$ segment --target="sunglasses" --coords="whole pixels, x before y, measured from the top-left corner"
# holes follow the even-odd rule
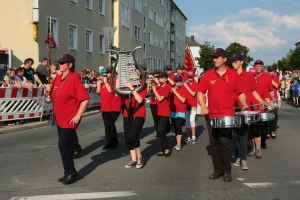
[[[63,65],[69,62],[61,62],[57,64],[62,65]]]

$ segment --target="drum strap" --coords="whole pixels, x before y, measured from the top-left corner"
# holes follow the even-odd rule
[[[142,102],[137,106],[135,105],[137,104],[136,100],[133,107],[132,104],[131,95],[129,95],[129,107],[128,109],[125,105],[126,112],[127,110],[128,116],[129,118],[131,123],[133,123],[135,119],[134,114],[143,106],[145,102],[144,101]]]

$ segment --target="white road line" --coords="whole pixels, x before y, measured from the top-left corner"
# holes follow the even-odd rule
[[[251,188],[261,188],[272,187],[276,187],[277,185],[276,183],[264,182],[260,183],[242,183],[245,185]]]
[[[88,193],[68,194],[64,194],[50,195],[36,196],[18,197],[14,197],[10,199],[12,200],[64,200],[87,199],[95,199],[108,198],[121,197],[125,197],[134,196],[138,194],[132,191],[117,191],[115,192],[104,192],[92,193]]]
[[[245,181],[245,178],[237,178],[237,180],[244,181]]]

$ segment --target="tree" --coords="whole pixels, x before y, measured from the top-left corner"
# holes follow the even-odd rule
[[[227,60],[226,64],[229,66],[232,66],[232,61],[228,59],[231,58],[234,54],[239,54],[243,55],[244,59],[243,68],[246,69],[246,68],[250,63],[253,59],[252,57],[248,55],[250,50],[250,49],[245,46],[242,45],[238,43],[234,42],[235,43],[232,43],[226,48],[228,60]]]
[[[300,48],[296,48],[293,52],[290,57],[290,64],[292,69],[296,70],[300,69]]]
[[[286,56],[282,58],[282,59],[277,62],[278,69],[284,71],[292,71],[293,69],[293,68],[290,64],[290,60],[291,56],[294,52],[295,50],[290,49]]]
[[[210,42],[206,41],[205,42],[202,46],[201,44],[200,47],[199,53],[200,57],[198,57],[194,58],[198,61],[198,63],[202,69],[203,68],[205,69],[203,70],[208,70],[212,68],[214,66],[212,57],[210,56],[212,53],[214,49],[214,46],[212,46],[211,47]]]

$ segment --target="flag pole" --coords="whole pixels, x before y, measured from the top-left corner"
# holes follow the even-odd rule
[[[51,56],[52,52],[52,42],[51,44],[52,39],[51,41],[52,35],[52,19],[50,16],[49,23],[49,27],[50,25],[48,36],[49,36],[48,39],[49,37],[48,44],[48,60],[49,66],[51,66],[51,62],[52,54]]]

